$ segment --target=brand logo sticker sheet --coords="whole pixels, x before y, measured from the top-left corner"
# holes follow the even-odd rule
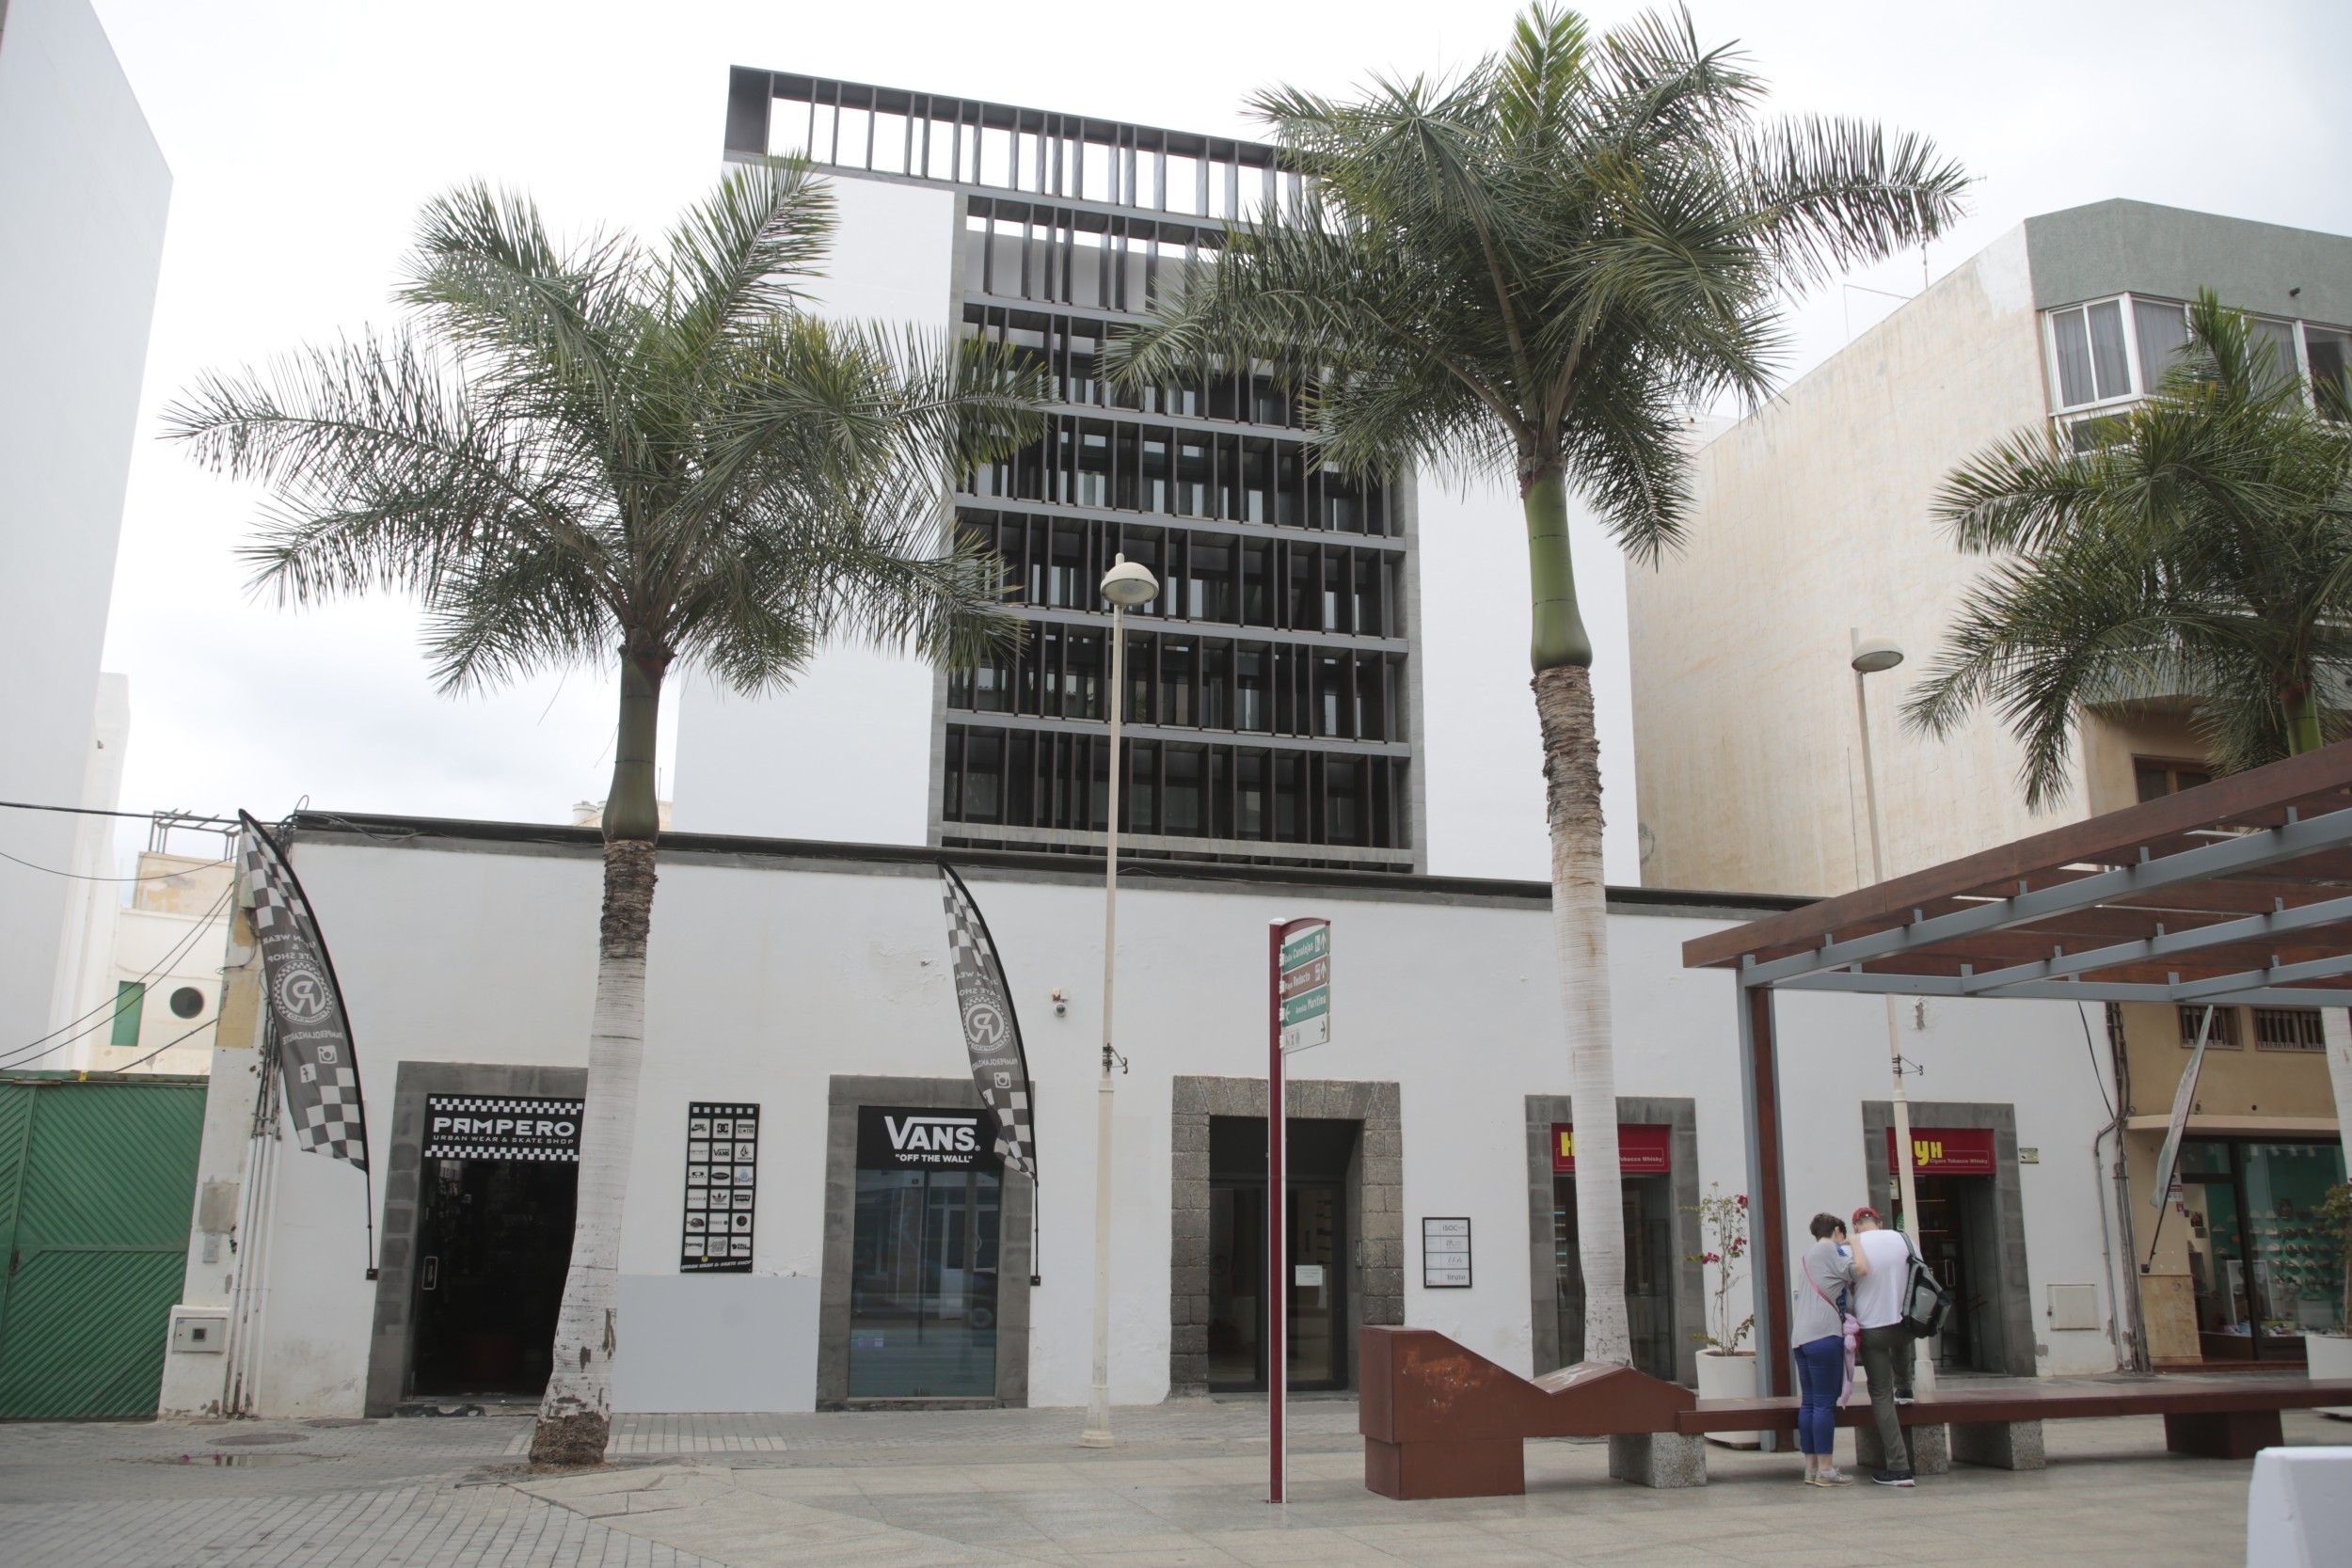
[[[696,1101],[689,1106],[680,1273],[751,1272],[755,1232],[754,1218],[757,1183],[759,1105],[751,1103]]]

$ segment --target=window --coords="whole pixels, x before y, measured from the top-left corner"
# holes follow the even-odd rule
[[[142,982],[125,981],[119,983],[109,1044],[117,1047],[135,1046],[139,1042],[145,988]]]
[[[2142,388],[2152,390],[2170,365],[2185,349],[2187,341],[2185,309],[2178,305],[2156,301],[2136,300],[2133,307]]]
[[[2095,305],[2054,312],[2051,319],[2061,406],[2070,407],[2130,395],[2132,389],[2120,300],[2107,300]]]
[[[183,1020],[191,1020],[199,1016],[204,1009],[205,1000],[203,993],[195,987],[183,986],[175,990],[169,997],[168,1006],[173,1015]]]
[[[2258,1007],[2253,1009],[2254,1035],[2258,1050],[2317,1052],[2325,1049],[2321,1012],[2315,1008]]]
[[[2237,1008],[2231,1006],[2216,1006],[2211,1009],[2212,1021],[2207,1044],[2209,1049],[2235,1049],[2240,1044],[2237,1030]],[[2193,1048],[2198,1040],[2207,1008],[2198,1006],[2184,1006],[2177,1008],[2181,1044],[2185,1048]]]
[[[2146,802],[2212,783],[2211,770],[2201,764],[2139,757],[2134,759],[2137,800]]]
[[[2319,411],[2331,418],[2341,418],[2344,408],[2340,399],[2352,395],[2352,340],[2344,333],[2305,326],[2304,337],[2309,369]],[[2330,398],[2323,389],[2332,389],[2337,396]]]

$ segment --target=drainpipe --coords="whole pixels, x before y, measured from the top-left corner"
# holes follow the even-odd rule
[[[2099,1206],[2104,1276],[2110,1291],[2110,1311],[2106,1314],[2108,1334],[2118,1371],[2126,1370],[2127,1363],[2122,1341],[2122,1318],[2125,1294],[2137,1298],[2133,1279],[2119,1280],[2115,1269],[2107,1190],[2109,1172],[2101,1156],[2100,1146],[2109,1135],[2120,1135],[2124,1117],[2120,1113],[2095,1133],[2090,1149],[2094,1167],[2094,1190]]]

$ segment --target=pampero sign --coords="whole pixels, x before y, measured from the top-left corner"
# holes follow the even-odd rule
[[[860,1169],[880,1170],[928,1168],[998,1168],[1002,1163],[993,1148],[994,1135],[989,1113],[983,1111],[866,1106],[860,1110],[857,1164]]]
[[[578,1159],[582,1101],[532,1097],[428,1095],[427,1126],[422,1157],[441,1159],[486,1159],[574,1162]]]

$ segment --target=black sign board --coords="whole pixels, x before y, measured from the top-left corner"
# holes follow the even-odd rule
[[[578,1162],[582,1101],[532,1097],[428,1095],[423,1158]]]
[[[995,1130],[987,1111],[862,1106],[858,1132],[857,1165],[863,1170],[1001,1168],[1001,1158],[994,1150]]]
[[[690,1102],[680,1265],[680,1272],[752,1272],[754,1222],[757,1173],[759,1106],[752,1103]]]

